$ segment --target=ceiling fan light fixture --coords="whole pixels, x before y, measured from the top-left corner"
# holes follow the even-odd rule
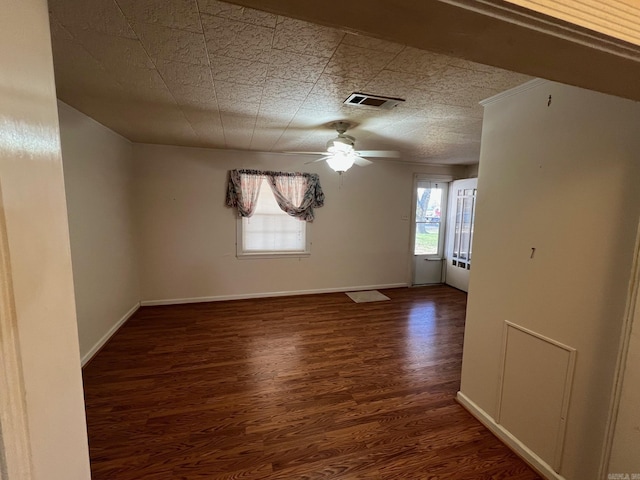
[[[353,153],[353,145],[349,143],[345,143],[338,140],[342,139],[336,139],[329,142],[330,144],[327,149],[328,152],[332,154],[342,153],[345,154],[349,154]]]
[[[326,160],[327,164],[335,171],[340,174],[346,171],[353,166],[355,159],[354,151],[348,152],[337,151],[337,152],[330,156]]]

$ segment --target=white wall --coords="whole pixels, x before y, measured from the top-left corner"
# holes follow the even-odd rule
[[[132,143],[64,103],[58,102],[59,112],[73,270],[81,357],[84,363],[97,351],[117,328],[139,305],[140,293],[133,227],[133,172]]]
[[[4,1],[0,18],[0,165],[0,177],[9,248],[22,367],[34,480],[84,480],[90,478],[71,263],[65,198],[47,5],[43,0]]]
[[[382,161],[364,168],[355,166],[341,177],[323,164],[304,165],[311,159],[304,157],[136,144],[133,149],[136,168],[136,200],[142,295],[143,301],[224,297],[353,288],[366,286],[405,285],[409,279],[409,241],[413,172],[463,173],[452,167],[421,167]],[[318,172],[326,198],[325,206],[316,210],[316,218],[311,228],[312,244],[310,257],[285,259],[236,259],[236,212],[224,205],[228,170],[234,168]]]
[[[578,480],[596,478],[605,429],[640,208],[640,134],[640,107],[637,103],[554,83],[544,83],[513,96],[505,96],[485,107],[480,164],[473,268],[471,272],[462,372],[461,393],[492,419],[496,419],[503,329],[505,319],[577,349],[577,361],[567,421],[566,440],[560,471],[565,478]],[[538,425],[530,424],[526,433],[536,437]],[[527,388],[526,379],[522,379],[510,389]],[[522,411],[546,406],[522,404]],[[531,259],[531,248],[536,248],[535,257]]]

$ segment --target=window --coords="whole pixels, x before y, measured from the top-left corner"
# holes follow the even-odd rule
[[[461,268],[471,270],[472,241],[474,226],[476,189],[458,189],[457,193],[454,236],[452,258],[452,265]]]
[[[261,182],[255,210],[251,217],[242,217],[238,219],[237,257],[306,256],[310,254],[309,227],[309,222],[290,216],[280,208],[265,177]]]
[[[308,256],[310,251],[309,230],[309,222],[314,221],[314,208],[322,207],[325,201],[318,174],[246,170],[229,170],[225,204],[229,207],[235,208],[238,214],[236,247],[238,257]]]

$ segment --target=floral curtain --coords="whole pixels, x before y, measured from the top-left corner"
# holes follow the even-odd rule
[[[226,202],[228,206],[232,206],[237,208],[239,216],[245,217],[249,217],[253,215],[257,204],[257,200],[261,184],[264,176],[257,172],[243,171],[243,173],[238,170],[230,170],[229,175],[227,194],[227,198]]]
[[[252,170],[230,170],[226,201],[226,205],[237,208],[239,216],[249,217],[253,214],[262,179],[266,179],[272,190],[280,208],[289,215],[307,221],[314,221],[314,208],[324,206],[324,197],[317,174],[277,172]]]

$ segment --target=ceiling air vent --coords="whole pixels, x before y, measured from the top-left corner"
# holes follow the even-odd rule
[[[386,109],[390,109],[395,107],[406,100],[404,99],[380,96],[361,93],[353,93],[345,100],[344,104],[349,105],[354,105],[367,106]]]

